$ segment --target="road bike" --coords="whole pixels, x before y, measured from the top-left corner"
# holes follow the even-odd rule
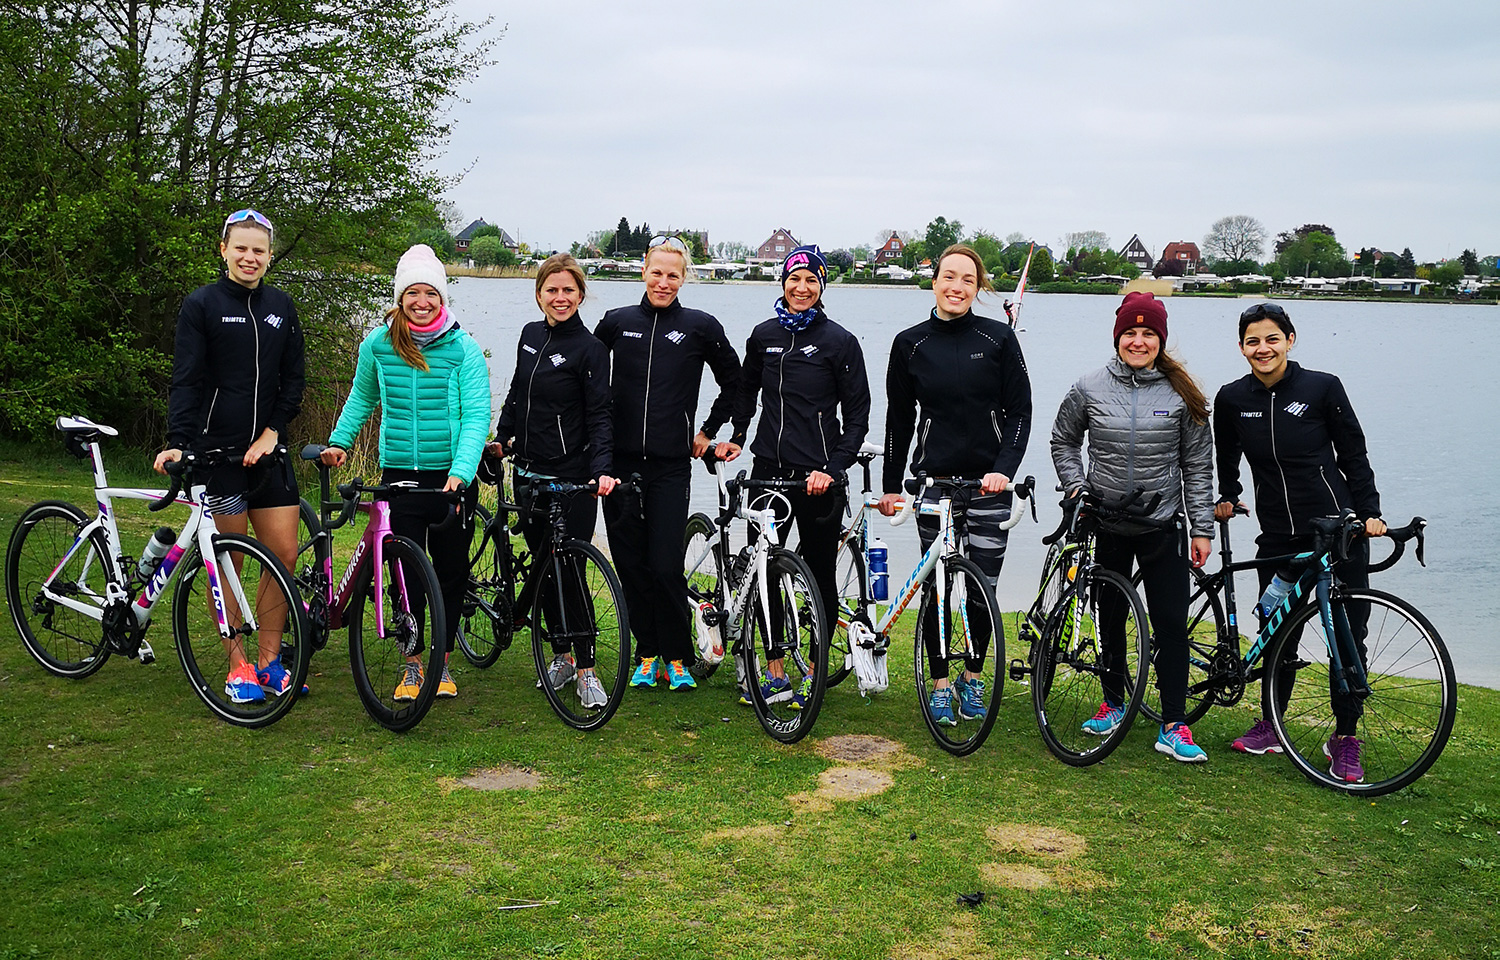
[[[1213,573],[1193,570],[1194,589],[1189,602],[1189,673],[1186,720],[1194,723],[1216,704],[1230,707],[1242,700],[1249,685],[1263,680],[1262,710],[1293,765],[1315,783],[1358,795],[1379,796],[1414,783],[1438,759],[1451,733],[1457,711],[1456,681],[1447,647],[1429,620],[1409,602],[1385,591],[1344,586],[1337,578],[1337,564],[1345,558],[1353,538],[1363,535],[1363,523],[1348,510],[1341,516],[1313,520],[1314,549],[1300,554],[1234,562],[1227,518],[1219,521],[1221,569]],[[1296,583],[1241,651],[1233,573],[1265,567],[1296,572]],[[1334,776],[1329,763],[1330,739],[1337,730],[1334,701],[1355,705],[1364,781],[1351,783]],[[1405,527],[1386,529],[1394,548],[1386,558],[1368,566],[1372,574],[1395,565],[1414,538],[1417,561],[1425,566],[1425,519],[1416,517]],[[1358,642],[1350,623],[1365,615],[1366,636]],[[1159,709],[1149,701],[1142,709],[1150,715]]]
[[[807,735],[821,710],[828,669],[827,623],[818,586],[810,569],[798,554],[780,545],[779,528],[790,520],[791,508],[783,491],[806,489],[806,481],[749,478],[744,471],[729,479],[725,462],[707,454],[720,489],[718,518],[699,513],[688,518],[684,548],[684,570],[687,578],[689,611],[695,622],[697,660],[688,668],[698,680],[708,679],[728,652],[735,658],[741,689],[765,732],[780,743],[795,743]],[[745,520],[755,542],[733,552],[730,535],[734,520]],[[781,683],[771,677],[777,671],[785,676]]]
[[[332,631],[347,627],[350,663],[356,691],[371,719],[397,733],[414,727],[426,715],[437,692],[445,662],[445,612],[437,577],[423,549],[414,541],[391,532],[389,500],[413,494],[445,496],[455,507],[437,527],[462,521],[458,503],[463,493],[419,488],[411,484],[368,485],[360,478],[337,486],[338,499],[330,499],[330,468],[319,460],[325,446],[312,443],[301,450],[301,458],[314,463],[319,473],[320,503],[316,512],[303,500],[302,523],[310,529],[309,539],[300,546],[298,582],[304,593],[315,648],[323,649]],[[333,531],[349,523],[357,512],[370,517],[341,577],[333,579]],[[420,683],[413,695],[408,682],[408,658],[423,658]]]
[[[273,692],[252,700],[225,678],[242,661],[258,667],[278,655],[291,680],[288,691],[301,690],[311,652],[309,627],[292,576],[271,550],[249,536],[219,532],[205,497],[206,471],[218,465],[243,462],[243,452],[185,453],[166,467],[171,483],[168,490],[113,487],[107,479],[100,440],[118,435],[116,429],[79,417],[60,417],[56,423],[72,456],[91,461],[97,512],[93,519],[71,503],[49,499],[29,507],[21,516],[10,538],[5,564],[6,594],[13,621],[28,651],[47,670],[60,677],[85,678],[99,670],[112,653],[150,663],[156,658],[145,636],[157,605],[174,575],[172,630],[181,665],[194,691],[216,716],[241,727],[261,727],[277,721],[291,709],[296,696]],[[191,507],[190,517],[178,535],[163,527],[139,562],[123,550],[113,505],[115,499],[148,501],[153,512],[177,503]]]

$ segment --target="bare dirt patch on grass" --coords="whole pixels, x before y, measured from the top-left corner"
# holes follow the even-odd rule
[[[1031,824],[1003,823],[986,828],[986,835],[1001,853],[1014,852],[1062,860],[1069,860],[1083,853],[1086,848],[1086,842],[1083,837],[1061,829]]]
[[[1026,890],[1037,890],[1054,885],[1054,879],[1049,872],[1030,864],[1004,863],[981,864],[979,870],[980,876],[989,883],[1011,889]]]
[[[528,790],[539,788],[541,777],[533,771],[523,768],[502,765],[497,767],[477,770],[457,780],[458,785],[483,791]]]
[[[813,748],[821,756],[838,764],[856,764],[862,767],[886,770],[900,770],[920,765],[918,759],[907,751],[901,742],[873,735],[853,734],[834,736],[818,741]]]
[[[884,771],[848,766],[837,766],[823,771],[819,776],[819,785],[815,791],[791,795],[787,799],[801,812],[825,812],[831,809],[835,801],[849,801],[877,795],[890,788],[894,782],[893,775]]]
[[[979,924],[972,912],[956,915],[950,925],[931,934],[893,946],[888,956],[892,960],[987,960],[995,955],[978,939]]]

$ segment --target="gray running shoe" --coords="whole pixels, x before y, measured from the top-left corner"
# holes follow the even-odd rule
[[[576,683],[577,694],[582,706],[587,709],[603,709],[607,703],[607,696],[601,682],[595,673],[590,672],[586,674],[579,674]]]
[[[553,658],[547,672],[547,679],[553,690],[560,690],[568,681],[573,680],[577,673],[575,663],[570,654],[558,654]]]

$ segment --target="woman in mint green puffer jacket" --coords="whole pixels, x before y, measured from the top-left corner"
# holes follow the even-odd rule
[[[443,599],[447,650],[452,652],[467,574],[472,512],[478,491],[473,482],[489,430],[491,401],[488,371],[482,351],[445,306],[446,273],[430,247],[418,244],[402,255],[395,276],[396,305],[387,312],[386,323],[373,329],[361,342],[353,385],[322,458],[335,467],[346,461],[346,450],[378,405],[382,411],[379,453],[383,484],[408,481],[425,488],[465,489],[464,522],[442,531],[429,531],[429,525],[440,522],[449,507],[446,499],[412,494],[390,501],[392,531],[425,546],[437,574]],[[396,700],[415,699],[422,680],[420,649],[407,658],[407,671],[395,691]],[[458,693],[445,665],[437,696],[452,697]]]

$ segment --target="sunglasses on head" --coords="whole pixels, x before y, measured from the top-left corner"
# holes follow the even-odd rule
[[[262,214],[252,209],[246,208],[232,213],[225,219],[221,239],[227,239],[228,232],[233,225],[247,221],[252,221],[265,229],[270,234],[274,235],[274,230],[270,221]]]
[[[1247,308],[1241,315],[1241,319],[1251,321],[1267,318],[1286,319],[1288,315],[1280,305],[1273,303],[1262,303]]]
[[[663,246],[687,255],[691,254],[690,249],[682,239],[674,236],[659,235],[651,240],[648,246],[648,250]]]

